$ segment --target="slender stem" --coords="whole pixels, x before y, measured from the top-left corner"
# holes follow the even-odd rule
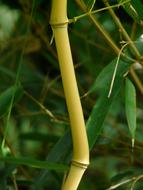
[[[134,39],[135,34],[137,27],[137,23],[135,21],[132,25],[130,37],[132,39]]]
[[[40,107],[48,116],[49,114],[49,117],[53,118],[51,119],[58,120],[56,118],[51,111],[47,109],[44,105],[37,100],[30,94],[26,91],[24,91],[25,95],[28,97]]]
[[[76,190],[78,186],[82,176],[87,167],[89,163],[89,150],[88,143],[85,126],[83,114],[77,85],[76,80],[73,63],[69,40],[67,28],[68,28],[67,9],[67,0],[53,0],[52,2],[52,6],[51,17],[50,21],[53,31],[55,39],[58,56],[61,73],[64,90],[68,109],[70,119],[72,136],[73,144],[73,160],[68,175],[63,184],[62,189],[63,190]]]
[[[71,19],[69,19],[69,23],[75,22],[79,20],[80,19],[84,18],[84,17],[92,15],[100,12],[105,11],[112,8],[112,9],[115,8],[116,8],[129,2],[131,0],[126,0],[128,1],[124,1],[124,2],[109,6],[110,7],[106,7],[96,10],[92,10],[95,3],[94,1],[89,11],[85,12],[85,13],[75,17]]]
[[[118,47],[109,35],[105,30],[100,24],[97,20],[95,16],[90,14],[88,15],[91,20],[93,23],[98,29],[101,33],[112,48],[116,54],[119,54],[120,50]],[[81,9],[85,12],[87,11],[87,7],[86,7],[85,3],[81,3],[81,1],[79,0],[75,0],[77,4],[81,7]]]
[[[121,186],[125,184],[129,183],[134,179],[129,179],[122,181],[116,184],[111,186],[107,189],[105,190],[112,190],[116,189]]]
[[[143,178],[143,175],[139,175],[141,176],[136,177],[133,182],[131,188],[131,190],[134,190],[136,184],[139,180]]]
[[[105,5],[110,8],[109,11],[115,22],[122,32],[124,37],[129,43],[129,44],[134,52],[137,58],[140,58],[140,54],[138,50],[134,44],[130,37],[124,28],[122,24],[119,19],[114,12],[110,7],[109,3],[105,0],[103,0]]]
[[[113,49],[116,54],[118,55],[122,52],[121,51],[115,43],[107,32],[100,24],[97,20],[95,16],[90,14],[91,15],[88,15],[91,20],[93,23],[98,29],[105,38],[106,40]],[[137,75],[133,69],[132,68],[130,72],[132,76],[132,77],[137,85],[137,86],[141,93],[143,93],[143,86],[140,80]],[[80,3],[82,2],[79,0],[75,0],[76,2],[81,8],[85,13],[87,10],[86,6],[84,2]],[[131,39],[130,37],[130,41],[132,41]]]
[[[16,178],[14,174],[13,173],[12,177],[14,185],[14,189],[16,190],[20,190],[18,188],[18,186],[16,182]]]
[[[90,14],[91,15],[88,15],[91,20],[93,23],[98,29],[104,37],[108,43],[117,55],[121,53],[121,55],[125,57],[129,60],[132,61],[136,61],[130,57],[126,55],[122,52],[122,54],[120,48],[118,47],[109,34],[102,26],[98,21],[95,16]],[[82,2],[79,0],[75,0],[76,2],[85,13],[87,10],[87,8],[84,2],[82,0]]]
[[[93,10],[96,0],[93,0],[92,4],[89,11],[91,12]]]
[[[107,32],[106,30],[105,32],[105,30],[97,20],[95,16],[93,15],[88,15],[91,20],[93,23],[98,29],[104,37],[108,43],[112,48],[117,55],[120,54],[121,51],[115,43]],[[137,86],[141,93],[142,93],[143,88],[141,87],[143,86],[141,82],[136,73],[131,71],[132,72],[130,72],[134,80],[137,85]],[[76,2],[85,13],[87,10],[85,3],[82,0],[82,4],[80,0],[75,0]],[[129,58],[128,56],[127,58]]]

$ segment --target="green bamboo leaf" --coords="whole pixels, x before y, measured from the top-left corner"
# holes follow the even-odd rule
[[[106,116],[107,115],[111,105],[113,101],[117,96],[118,95],[123,84],[124,79],[124,75],[128,70],[130,66],[133,63],[129,62],[126,62],[122,60],[119,60],[118,68],[116,74],[113,86],[112,92],[110,98],[108,98],[108,95],[113,74],[117,60],[117,58],[116,58],[107,66],[102,71],[97,78],[94,84],[94,87],[92,87],[92,93],[94,90],[99,93],[99,97],[91,113],[86,125],[90,149],[92,148],[96,141],[102,129],[103,123]]]
[[[1,161],[13,164],[20,165],[25,165],[31,167],[42,169],[56,170],[57,172],[57,170],[64,171],[68,169],[69,168],[65,165],[57,163],[50,162],[46,161],[42,161],[30,158],[12,157],[0,157],[0,161]]]
[[[23,91],[23,90],[21,86],[12,86],[10,87],[6,90],[0,94],[0,117],[7,112],[8,109],[11,102],[11,98],[12,98],[14,91],[15,93],[14,103],[16,103],[22,95]]]
[[[134,86],[132,82],[128,79],[126,79],[125,84],[125,110],[128,124],[130,133],[132,138],[132,147],[134,147],[135,132],[136,130],[136,91]]]

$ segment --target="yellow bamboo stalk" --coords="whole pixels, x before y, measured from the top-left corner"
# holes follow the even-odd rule
[[[63,184],[62,189],[63,190],[76,190],[79,184],[83,174],[87,167],[89,163],[89,149],[87,136],[86,132],[85,125],[82,108],[79,95],[76,79],[74,69],[72,57],[69,40],[68,33],[67,3],[67,0],[53,0],[52,2],[52,6],[50,23],[52,27],[55,39],[59,62],[61,73],[64,90],[70,119],[72,136],[73,144],[73,158],[69,172]]]

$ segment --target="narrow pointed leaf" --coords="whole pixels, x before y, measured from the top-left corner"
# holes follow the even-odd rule
[[[59,170],[63,171],[68,169],[69,168],[65,165],[57,163],[50,162],[46,161],[42,161],[30,158],[26,158],[18,157],[19,158],[13,157],[0,157],[0,161],[7,162],[12,164],[21,165],[25,165],[31,167],[42,169],[58,170]]]
[[[125,86],[125,108],[127,120],[129,128],[129,129],[132,139],[135,139],[136,123],[136,91],[134,86],[132,82],[128,79],[126,79]]]
[[[89,145],[91,149],[92,148],[96,141],[102,129],[103,123],[113,101],[117,96],[123,84],[124,79],[124,75],[128,70],[131,64],[131,62],[124,62],[123,60],[119,60],[119,64],[117,70],[114,82],[113,87],[110,98],[108,98],[108,95],[113,74],[117,60],[118,59],[114,59],[109,65],[104,68],[97,78],[93,86],[91,91],[93,92],[94,90],[98,92],[99,93],[99,97],[94,107],[88,120],[86,125],[87,127],[87,132],[89,141]]]

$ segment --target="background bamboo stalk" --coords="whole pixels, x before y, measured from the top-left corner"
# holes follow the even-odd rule
[[[53,30],[58,56],[60,67],[65,95],[70,119],[72,136],[73,140],[73,161],[68,175],[64,183],[63,184],[62,190],[76,190],[78,186],[82,176],[87,167],[89,163],[89,150],[88,143],[85,126],[82,108],[79,95],[74,69],[73,63],[67,29],[68,27],[67,10],[67,1],[65,0],[58,0],[60,1],[53,0],[52,3],[51,21],[50,22]]]

